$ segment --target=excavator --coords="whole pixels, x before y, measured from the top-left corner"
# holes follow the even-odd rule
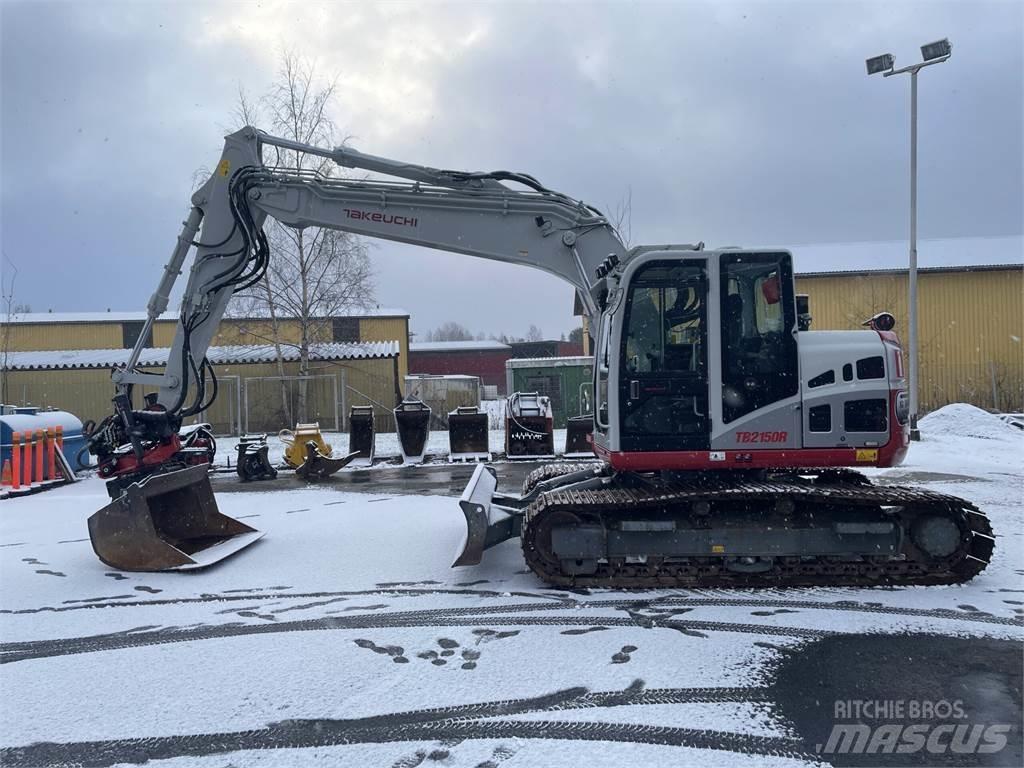
[[[791,253],[778,249],[705,248],[702,243],[625,246],[612,223],[595,207],[546,187],[528,173],[443,170],[361,153],[348,147],[320,148],[246,128],[227,136],[217,168],[192,198],[192,208],[148,306],[148,319],[127,364],[114,372],[114,412],[93,434],[91,448],[111,478],[111,503],[90,518],[90,536],[101,559],[115,567],[145,570],[203,567],[245,547],[262,534],[218,512],[204,467],[190,462],[178,434],[183,418],[205,408],[217,387],[205,355],[232,294],[261,279],[272,256],[262,226],[268,216],[289,227],[323,227],[535,268],[562,278],[575,289],[596,332],[592,447],[599,461],[588,464],[553,463],[532,472],[519,496],[498,493],[495,468],[479,464],[459,501],[467,526],[454,566],[478,564],[490,546],[518,537],[529,568],[550,585],[578,587],[946,584],[967,581],[986,567],[994,547],[989,518],[966,500],[925,490],[874,484],[858,469],[899,465],[909,448],[905,361],[890,315],[882,313],[859,331],[811,331],[806,308],[798,308]],[[172,287],[195,247],[169,362],[162,374],[136,370],[149,325],[167,308]],[[322,157],[363,177],[332,177],[277,165],[282,150]],[[131,401],[132,386],[158,388],[138,410]]]

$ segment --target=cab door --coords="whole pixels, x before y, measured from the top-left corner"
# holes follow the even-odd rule
[[[620,450],[627,451],[707,450],[709,446],[710,422],[708,407],[707,353],[707,298],[708,284],[706,259],[651,261],[635,272],[627,291],[621,336],[619,389],[620,415]]]

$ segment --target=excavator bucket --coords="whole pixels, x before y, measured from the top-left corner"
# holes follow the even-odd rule
[[[593,415],[571,417],[567,420],[566,443],[564,454],[565,458],[587,458],[595,455],[589,438],[593,430]]]
[[[427,440],[429,436],[431,411],[430,407],[420,400],[412,399],[405,399],[394,409],[394,413],[402,457],[405,464],[414,464],[422,462],[426,451]]]
[[[127,487],[119,496],[87,519],[92,547],[102,562],[117,570],[136,571],[190,570],[209,566],[243,549],[263,536],[262,532],[219,512],[210,484],[206,464],[150,476]]]
[[[493,468],[481,463],[476,468],[459,502],[466,521],[465,533],[457,552],[453,567],[480,564],[485,550],[501,542],[519,535],[523,513],[515,505],[516,499],[496,494],[497,476]]]
[[[373,463],[375,443],[375,427],[373,406],[352,406],[350,414],[349,452],[357,454],[352,462],[352,466],[369,466]]]
[[[342,457],[325,456],[320,452],[318,444],[312,440],[306,443],[306,457],[302,464],[296,468],[296,475],[307,480],[314,480],[326,478],[343,468],[359,455],[356,451]]]
[[[491,457],[489,450],[488,416],[473,405],[466,407],[458,407],[448,415],[450,450],[449,458],[453,461],[489,461]]]

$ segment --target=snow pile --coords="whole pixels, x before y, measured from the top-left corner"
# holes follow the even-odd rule
[[[929,436],[947,435],[961,437],[972,437],[986,439],[1019,439],[1022,432],[1002,420],[999,416],[965,403],[952,403],[928,414],[920,419],[919,426],[922,431]]]

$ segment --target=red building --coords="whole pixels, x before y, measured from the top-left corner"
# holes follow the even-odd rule
[[[422,374],[449,375],[455,374],[477,376],[484,385],[497,385],[499,394],[505,394],[505,362],[513,356],[510,345],[491,340],[473,341],[419,342],[409,344],[409,374]]]

